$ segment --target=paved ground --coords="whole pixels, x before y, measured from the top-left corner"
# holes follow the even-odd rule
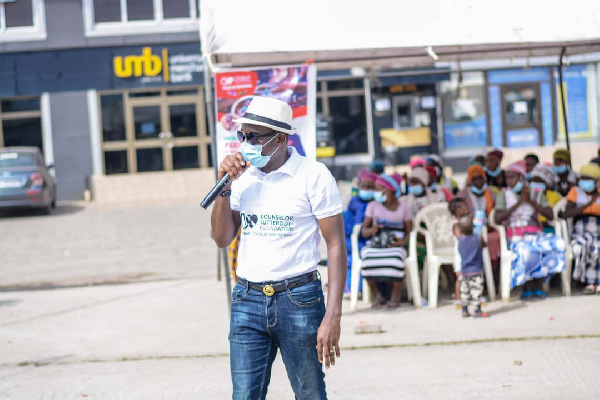
[[[0,219],[0,311],[0,398],[22,399],[73,398],[188,398],[221,399],[230,397],[227,332],[228,317],[224,282],[216,282],[215,251],[209,242],[207,216],[196,205],[124,210],[101,210],[77,204],[66,206],[52,217],[13,215]],[[440,308],[416,310],[405,302],[395,311],[372,311],[362,307],[353,313],[345,301],[342,331],[342,358],[327,374],[330,399],[460,398],[587,399],[597,398],[597,375],[600,362],[600,296],[563,298],[555,292],[547,301],[526,303],[514,300],[509,303],[495,302],[488,307],[492,317],[486,320],[464,320],[447,301]],[[280,359],[276,362],[269,399],[293,398]],[[357,335],[353,329],[360,324],[381,324],[384,333]],[[88,287],[85,283],[123,282]]]

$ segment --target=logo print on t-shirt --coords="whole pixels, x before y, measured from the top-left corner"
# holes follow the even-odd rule
[[[252,229],[256,224],[258,220],[258,216],[257,215],[249,214],[242,213],[241,215],[243,224],[243,228],[244,230],[249,228]]]

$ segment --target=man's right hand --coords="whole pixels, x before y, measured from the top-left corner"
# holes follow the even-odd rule
[[[225,174],[229,175],[231,182],[239,178],[251,163],[244,160],[240,152],[234,153],[236,154],[226,156],[221,163],[219,169],[218,175],[218,179],[221,179]]]

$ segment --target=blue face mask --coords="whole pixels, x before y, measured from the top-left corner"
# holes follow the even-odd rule
[[[387,199],[387,195],[384,195],[383,192],[381,192],[375,191],[377,192],[373,192],[374,198],[374,200],[380,203],[384,203]]]
[[[371,190],[359,190],[358,193],[359,198],[364,201],[369,201],[373,200],[374,196],[374,192]]]
[[[486,173],[491,176],[493,177],[497,177],[502,171],[501,167],[499,165],[496,170],[492,171],[488,170],[487,167],[485,169]]]
[[[478,188],[474,186],[471,186],[471,190],[474,194],[478,195],[482,195],[487,188],[487,184],[484,183],[484,184],[481,189]]]
[[[520,193],[524,185],[522,181],[519,181],[515,186],[510,189],[515,193]]]
[[[411,193],[416,196],[419,196],[423,194],[423,186],[419,185],[410,185],[409,188],[409,193]]]
[[[553,167],[553,171],[558,174],[561,175],[567,172],[567,165],[565,164],[563,164],[558,166],[554,165]]]
[[[430,190],[435,192],[437,187],[437,186],[434,182],[431,186],[430,184]]]
[[[531,190],[536,191],[545,192],[546,190],[546,185],[545,183],[537,182],[532,182],[528,185],[530,186]]]
[[[255,144],[257,145],[252,145],[246,141],[242,143],[240,151],[244,160],[252,163],[256,167],[261,168],[267,165],[272,156],[279,148],[279,147],[274,150],[270,155],[266,156],[262,156],[262,148],[278,136],[276,135],[268,141],[263,145]]]
[[[593,192],[596,187],[596,183],[594,180],[588,179],[581,179],[578,184],[579,187],[586,192],[589,193]]]

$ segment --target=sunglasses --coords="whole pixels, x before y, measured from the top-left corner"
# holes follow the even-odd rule
[[[261,139],[262,138],[271,137],[274,135],[278,134],[280,132],[274,131],[270,132],[266,134],[259,134],[255,132],[244,132],[238,129],[237,134],[238,140],[241,142],[247,141],[252,144],[256,144],[257,140]]]

